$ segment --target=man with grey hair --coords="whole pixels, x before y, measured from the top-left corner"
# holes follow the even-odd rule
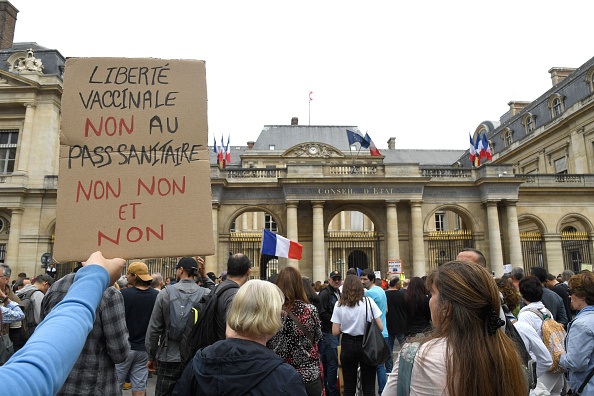
[[[151,284],[151,286],[152,288],[160,291],[161,290],[162,290],[164,282],[162,275],[159,273],[152,273],[151,276],[153,280]]]
[[[519,292],[519,284],[520,280],[524,277],[524,269],[521,267],[514,267],[511,272],[510,277],[510,281],[516,290],[517,291]]]
[[[0,275],[0,288],[2,289],[2,293],[6,298],[7,300],[15,302],[20,306],[21,302],[18,296],[15,294],[10,286],[11,268],[6,264],[2,263],[0,266],[0,271],[2,271]],[[14,321],[10,321],[10,325],[6,325],[8,322],[5,317],[3,321],[8,328],[10,338],[13,343],[14,350],[15,352],[23,346],[26,340],[21,320]]]
[[[563,282],[565,285],[568,285],[568,281],[571,277],[575,275],[574,271],[567,269],[562,272],[562,276]]]

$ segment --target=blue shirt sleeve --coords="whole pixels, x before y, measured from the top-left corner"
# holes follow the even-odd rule
[[[92,329],[95,317],[95,312],[104,291],[109,285],[109,274],[103,267],[96,265],[89,265],[80,269],[77,273],[75,279],[66,296],[49,314],[40,324],[22,349],[15,353],[7,363],[0,368],[0,382],[4,389],[11,389],[11,395],[55,395],[63,384],[75,363],[85,343],[88,334]]]
[[[25,315],[16,302],[11,301],[5,306],[1,306],[2,318],[2,323],[10,323],[17,322],[23,320]]]

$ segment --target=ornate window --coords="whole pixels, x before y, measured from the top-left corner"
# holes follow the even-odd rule
[[[548,106],[551,112],[551,117],[554,118],[561,116],[564,111],[564,101],[562,96],[558,94],[553,94],[549,99]]]
[[[524,124],[526,134],[532,133],[535,130],[536,126],[535,118],[536,118],[533,114],[529,113],[526,113],[523,118],[522,121],[523,126]]]
[[[504,147],[510,147],[513,142],[513,132],[511,129],[507,128],[503,130],[503,137]]]
[[[566,174],[568,173],[567,168],[567,158],[568,157],[564,156],[554,161],[555,171],[556,174]]]
[[[17,128],[12,130],[0,130],[0,174],[12,173],[14,170],[16,155],[18,139],[18,132]]]

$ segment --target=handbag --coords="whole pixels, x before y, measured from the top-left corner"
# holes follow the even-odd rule
[[[365,332],[363,336],[362,346],[363,352],[363,361],[367,364],[373,366],[378,366],[384,363],[390,357],[390,350],[372,314],[372,320],[367,322]],[[366,296],[366,321],[369,317],[368,314],[369,302],[369,298]]]

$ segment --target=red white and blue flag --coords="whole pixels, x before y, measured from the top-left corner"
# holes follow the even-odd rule
[[[219,164],[219,158],[217,146],[216,139],[217,138],[213,136],[214,143],[213,146],[213,150],[217,159],[217,164]]]
[[[367,132],[363,140],[368,144],[368,146],[370,151],[370,155],[373,156],[381,156],[381,154],[368,134]]]
[[[224,148],[223,135],[221,136],[220,145],[218,149],[218,162],[223,168],[225,167],[224,158],[225,160],[224,152]]]
[[[469,134],[470,142],[470,146],[469,153],[470,161],[473,165],[475,160],[476,155],[475,144],[471,135]]]
[[[263,232],[261,254],[265,254],[280,257],[299,260],[302,258],[302,245],[298,243],[264,229]]]
[[[225,153],[225,160],[228,165],[231,161],[230,143],[230,135],[228,135],[227,146],[226,144]]]
[[[491,150],[486,134],[483,134],[482,140],[483,140],[484,155],[487,159],[488,160],[492,160],[492,154]]]

